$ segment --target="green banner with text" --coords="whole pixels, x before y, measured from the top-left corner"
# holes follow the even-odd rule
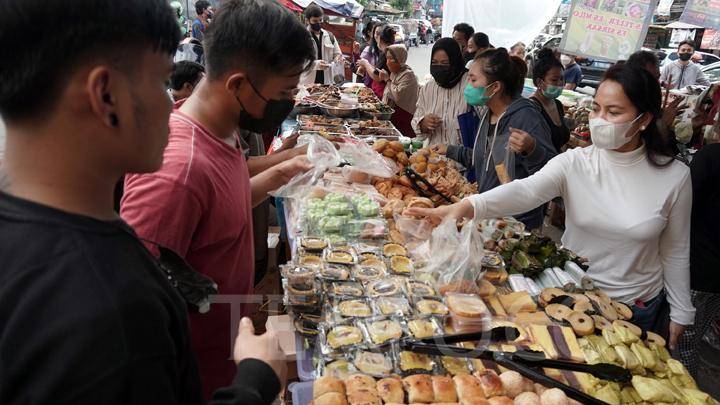
[[[573,0],[569,18],[566,24],[565,32],[560,47],[562,52],[573,55],[602,60],[615,61],[626,59],[634,52],[640,49],[643,43],[653,16],[658,0]]]

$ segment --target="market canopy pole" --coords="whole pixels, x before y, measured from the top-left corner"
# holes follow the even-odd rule
[[[653,16],[658,0],[644,0],[632,3],[622,7],[613,2],[601,2],[597,0],[573,0],[569,19],[568,19],[560,48],[565,53],[595,59],[607,60],[613,62],[626,59],[634,52],[640,49],[643,43]]]
[[[446,0],[444,4],[442,34],[446,37],[451,37],[453,28],[457,23],[465,22],[474,27],[476,31],[483,32],[489,36],[491,44],[497,47],[509,47],[520,41],[530,44],[553,17],[562,1],[559,0]]]

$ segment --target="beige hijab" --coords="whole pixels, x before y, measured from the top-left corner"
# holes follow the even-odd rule
[[[417,78],[411,68],[406,64],[408,56],[408,52],[404,45],[400,44],[388,46],[387,52],[397,63],[401,65],[401,70],[396,73],[390,73],[391,81],[385,90],[384,99],[385,102],[391,101],[396,105],[408,112],[412,113],[415,111],[418,97],[418,83]]]

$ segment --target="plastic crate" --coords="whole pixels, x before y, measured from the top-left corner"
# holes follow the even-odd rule
[[[305,339],[297,333],[295,334],[296,352],[296,360],[298,376],[301,382],[316,380],[316,371],[313,362],[313,350],[309,348],[305,348],[303,343]]]
[[[292,396],[292,401],[293,405],[306,405],[312,400],[313,392],[313,381],[303,382],[293,383],[289,385],[288,389]]]

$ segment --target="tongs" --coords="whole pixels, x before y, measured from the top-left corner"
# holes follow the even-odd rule
[[[604,401],[599,400],[575,388],[560,382],[542,373],[538,368],[548,368],[588,373],[600,379],[618,382],[627,382],[631,380],[632,376],[628,370],[615,365],[602,363],[593,365],[550,359],[546,358],[544,353],[526,350],[521,350],[514,352],[494,351],[482,346],[492,342],[511,341],[519,336],[517,329],[509,327],[500,327],[487,331],[461,334],[457,335],[435,336],[419,340],[407,339],[401,341],[400,346],[404,350],[431,355],[488,360],[508,369],[513,370],[530,379],[543,385],[561,389],[571,398],[586,404],[607,405]],[[464,348],[455,346],[451,344],[466,342],[477,342],[477,348]]]
[[[429,191],[439,196],[452,205],[453,201],[449,197],[439,191],[422,176],[409,167],[405,167],[405,175],[409,178],[412,188],[416,191],[422,196],[428,198],[432,196],[426,192]],[[427,187],[427,190],[422,188],[418,183],[419,182],[423,184]]]

